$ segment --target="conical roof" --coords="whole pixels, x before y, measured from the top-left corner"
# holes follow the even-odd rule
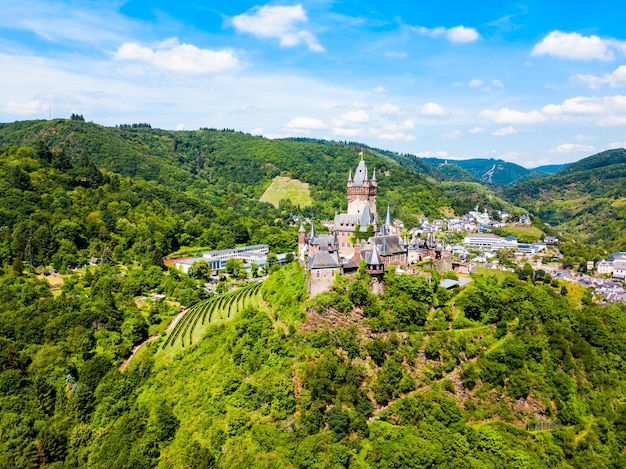
[[[365,163],[363,159],[361,159],[355,171],[353,182],[354,186],[363,186],[364,182],[368,181],[368,171]]]
[[[352,182],[352,170],[350,169],[348,178],[348,182]]]
[[[298,231],[301,232],[306,232],[304,225],[304,221],[303,223],[302,221],[300,227]]]
[[[437,244],[433,233],[431,232],[430,232],[426,241],[426,247],[429,249],[433,249],[437,247]]]
[[[386,214],[384,224],[389,226],[393,226],[393,222],[390,211],[390,206],[388,205]]]
[[[309,240],[310,242],[314,240],[316,236],[315,228],[314,227],[314,223],[311,224],[311,229],[309,237]]]
[[[374,245],[371,254],[369,262],[369,265],[382,265],[383,263],[381,259],[380,258],[376,245]]]
[[[363,212],[361,216],[360,227],[361,231],[366,231],[368,225],[370,225],[372,221],[371,211],[369,203],[366,203],[363,209]]]
[[[375,181],[377,180],[376,177],[376,171],[374,168],[373,174],[371,180],[371,181]]]

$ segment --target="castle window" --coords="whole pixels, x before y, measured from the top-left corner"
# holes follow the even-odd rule
[[[320,277],[320,273],[318,269],[317,274],[318,279]]]

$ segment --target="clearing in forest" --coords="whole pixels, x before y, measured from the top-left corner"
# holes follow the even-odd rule
[[[276,176],[273,180],[260,199],[261,202],[268,202],[278,208],[280,200],[289,200],[294,206],[305,207],[311,205],[310,189],[308,183],[304,183],[296,179],[292,179],[288,177]]]

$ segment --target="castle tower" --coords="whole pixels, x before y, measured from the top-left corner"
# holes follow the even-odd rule
[[[303,263],[305,258],[306,248],[306,232],[303,221],[300,226],[298,233],[298,258],[301,263]]]
[[[355,171],[354,175],[350,174],[347,183],[348,214],[362,214],[366,204],[368,204],[372,214],[376,214],[376,206],[377,184],[376,176],[374,171],[371,180],[368,174],[368,170],[364,160],[361,159]]]

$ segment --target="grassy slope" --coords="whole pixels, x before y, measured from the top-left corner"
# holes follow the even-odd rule
[[[309,185],[298,180],[292,179],[288,177],[276,176],[270,185],[263,194],[260,199],[261,202],[268,202],[278,208],[280,200],[289,200],[295,206],[304,208],[311,205],[311,199]]]

